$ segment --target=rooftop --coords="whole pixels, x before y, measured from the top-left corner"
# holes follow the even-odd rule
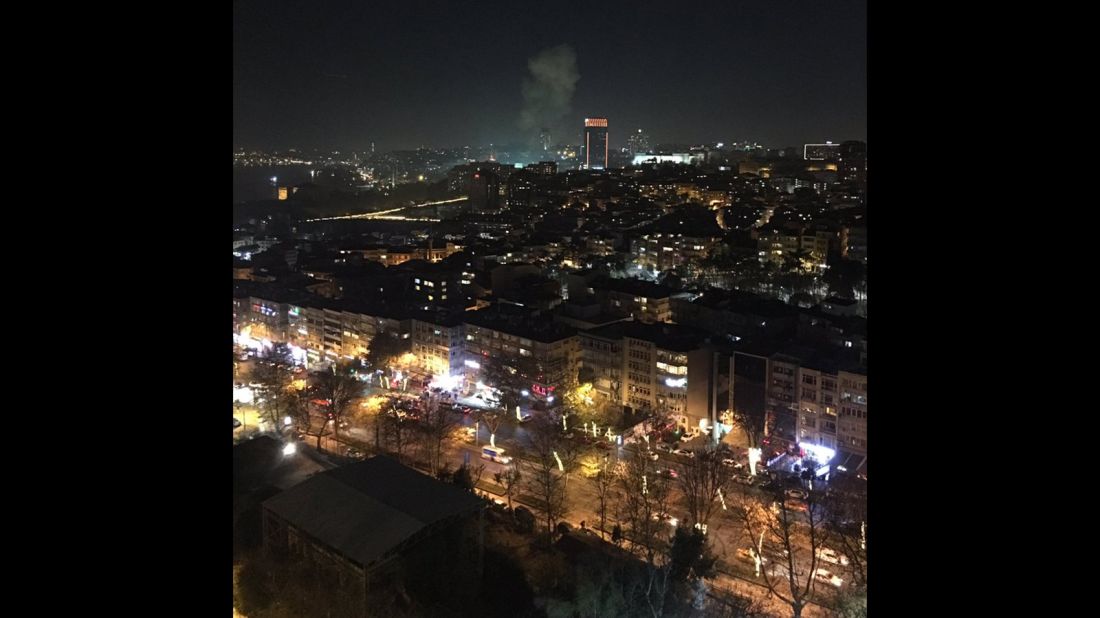
[[[667,286],[631,278],[621,279],[606,277],[602,277],[588,284],[595,289],[603,289],[650,298],[669,298],[674,291]]]
[[[485,506],[484,501],[461,488],[431,478],[384,456],[376,456],[365,461],[340,467],[317,475],[265,501],[264,507],[312,537],[361,566],[367,566],[384,557],[423,529],[448,518],[474,512]]]
[[[688,352],[699,348],[707,339],[708,334],[698,329],[680,325],[660,323],[656,324],[649,324],[632,321],[625,321],[611,324],[590,330],[584,333],[608,339],[619,339],[627,337],[651,342],[661,349],[679,352]]]
[[[465,323],[545,343],[551,343],[565,339],[575,334],[577,329],[554,321],[550,316],[537,311],[525,311],[521,308],[514,308],[503,305],[494,305],[493,307],[465,313]]]

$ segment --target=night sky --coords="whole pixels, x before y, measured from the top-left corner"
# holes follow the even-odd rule
[[[234,147],[271,149],[297,147],[364,151],[374,140],[378,150],[533,142],[539,130],[521,130],[524,79],[529,77],[528,61],[545,50],[568,44],[575,54],[578,77],[568,110],[552,110],[541,124],[551,124],[554,143],[577,143],[584,116],[608,116],[612,147],[624,145],[627,129],[646,128],[655,143],[752,140],[773,148],[827,140],[866,139],[866,1],[675,2],[671,0],[622,2],[417,2],[237,0],[234,4]]]

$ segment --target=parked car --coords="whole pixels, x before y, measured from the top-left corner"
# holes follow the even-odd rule
[[[818,568],[815,572],[814,576],[816,580],[826,583],[838,588],[842,586],[843,582],[841,578],[827,570]]]
[[[658,442],[656,446],[657,450],[667,452],[673,452],[673,448],[669,445],[663,442]]]
[[[652,451],[647,453],[647,455],[651,460],[656,461],[659,459],[659,455],[656,451]]]
[[[679,455],[690,458],[694,458],[695,456],[694,452],[686,449],[677,449],[671,452]]]
[[[233,428],[237,428],[241,426],[243,424],[238,419],[234,418],[233,419]]]
[[[665,476],[669,478],[675,479],[679,476],[675,469],[669,468],[659,469],[657,472],[658,475]]]
[[[795,511],[804,512],[808,511],[808,507],[803,501],[799,500],[791,499],[787,499],[784,503],[788,511]]]
[[[520,423],[526,423],[532,420],[534,415],[527,413],[526,414],[522,414],[519,420]]]
[[[805,500],[807,496],[806,492],[800,489],[788,489],[786,492],[787,497],[792,499],[799,500]]]
[[[730,458],[722,459],[722,465],[728,467],[732,468],[735,470],[739,470],[743,468],[744,464],[735,460]]]
[[[363,459],[365,456],[363,452],[358,449],[354,448],[349,448],[345,453],[347,457],[355,459]]]
[[[826,562],[843,566],[847,566],[849,563],[848,557],[830,548],[822,547],[817,549],[817,554],[820,559]]]
[[[663,521],[668,523],[674,527],[678,525],[678,519],[672,516],[668,512],[654,513],[651,518],[655,521]]]

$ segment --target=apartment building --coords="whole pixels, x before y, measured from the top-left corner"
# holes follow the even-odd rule
[[[646,270],[665,271],[685,264],[696,263],[706,257],[718,239],[711,237],[698,237],[680,234],[663,233],[659,232],[644,235],[631,242],[631,256],[635,265]]]
[[[464,341],[464,323],[458,318],[438,316],[426,313],[416,315],[411,319],[410,330],[412,345],[412,352],[416,357],[417,371],[425,378],[440,376],[446,377],[463,372]]]
[[[730,409],[747,407],[750,412],[769,415],[774,423],[772,437],[792,443],[806,442],[828,447],[839,452],[837,461],[853,459],[865,462],[867,451],[867,372],[859,365],[859,351],[837,349],[790,348],[770,353],[747,346],[732,355]]]
[[[551,404],[561,399],[554,393],[577,376],[579,352],[576,329],[556,321],[540,312],[529,312],[504,306],[496,306],[491,308],[465,313],[465,356],[463,361],[467,389],[471,390],[483,376],[481,371],[483,362],[523,362],[536,368],[536,374],[528,391],[531,399]]]
[[[651,412],[661,410],[670,412],[682,427],[710,427],[717,420],[718,408],[714,353],[707,343],[705,333],[691,328],[665,324],[648,324],[626,321],[578,333],[581,350],[581,379],[592,382],[595,391],[602,397],[631,411]]]

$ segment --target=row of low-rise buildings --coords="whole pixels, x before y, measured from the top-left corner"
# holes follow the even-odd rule
[[[364,260],[377,262],[387,266],[395,266],[412,260],[421,259],[430,262],[438,262],[462,250],[462,247],[451,242],[447,242],[440,246],[436,246],[430,241],[421,246],[398,246],[378,245],[366,246],[359,248],[349,248],[340,250],[341,254],[361,256]]]
[[[331,299],[289,297],[265,298],[249,295],[234,299],[238,326],[250,326],[254,337],[290,343],[304,349],[311,363],[366,356],[372,339],[382,333],[409,340],[412,370],[422,378],[447,377],[471,392],[485,380],[485,366],[495,362],[535,368],[530,385],[523,386],[531,400],[550,404],[561,399],[561,389],[576,382],[592,384],[593,395],[633,413],[666,412],[683,427],[732,431],[729,409],[752,406],[772,420],[771,434],[790,443],[808,442],[832,448],[846,456],[866,457],[867,440],[866,341],[860,317],[836,316],[817,310],[803,315],[775,301],[697,298],[693,301],[678,298],[670,313],[683,325],[663,320],[642,321],[644,315],[584,329],[554,311],[529,311],[520,307],[499,305],[465,313],[397,312],[384,308],[358,307]],[[792,346],[787,341],[813,339],[812,345]]]

